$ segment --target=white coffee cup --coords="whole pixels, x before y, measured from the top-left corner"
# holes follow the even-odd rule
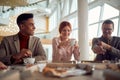
[[[34,64],[35,62],[35,58],[25,58],[23,59],[24,63],[25,64]]]
[[[43,60],[41,61],[37,61],[38,67],[40,72],[42,72],[46,65],[47,65],[48,61],[47,60]]]
[[[75,39],[74,39],[70,41],[70,46],[74,46],[76,41]]]

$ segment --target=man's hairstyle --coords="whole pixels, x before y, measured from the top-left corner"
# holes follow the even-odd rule
[[[31,13],[22,13],[24,14],[20,14],[17,18],[17,25],[21,24],[22,22],[30,18],[33,18],[33,14]]]
[[[102,25],[105,24],[112,24],[113,25],[113,29],[114,29],[114,25],[113,21],[109,20],[105,20]]]

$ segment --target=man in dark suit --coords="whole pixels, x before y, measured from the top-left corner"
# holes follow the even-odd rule
[[[111,60],[120,59],[120,37],[112,36],[111,36],[114,29],[114,23],[110,20],[105,20],[102,25],[102,33],[103,33],[101,37],[97,38],[94,38],[92,41],[92,48],[93,52],[97,54],[96,58],[94,59],[97,61],[107,60]]]

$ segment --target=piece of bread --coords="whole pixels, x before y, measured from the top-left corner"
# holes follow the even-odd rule
[[[46,76],[54,76],[59,77],[63,74],[65,74],[67,70],[63,69],[59,69],[59,70],[55,68],[46,67],[44,68],[42,73]]]

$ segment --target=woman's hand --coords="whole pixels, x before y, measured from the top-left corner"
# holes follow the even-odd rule
[[[79,46],[77,42],[75,42],[74,47],[75,48],[79,48]]]

